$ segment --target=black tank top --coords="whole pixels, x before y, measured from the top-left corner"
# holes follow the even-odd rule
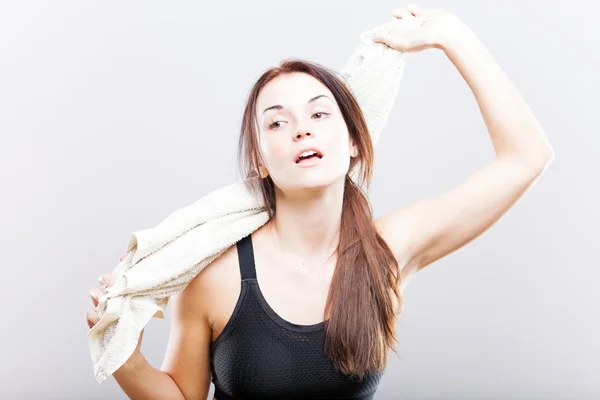
[[[292,323],[280,317],[268,304],[262,294],[257,281],[251,235],[247,235],[236,244],[242,280],[240,294],[233,313],[219,336],[210,346],[212,381],[215,387],[214,397],[218,400],[242,399],[374,399],[375,393],[385,370],[378,373],[367,375],[360,383],[334,369],[333,363],[326,358],[324,351],[324,322],[312,325],[301,325]]]

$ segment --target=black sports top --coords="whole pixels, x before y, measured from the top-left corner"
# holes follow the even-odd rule
[[[251,235],[247,235],[236,244],[242,280],[240,294],[232,315],[219,336],[210,346],[212,381],[215,387],[214,397],[218,400],[241,399],[351,399],[363,400],[373,399],[384,372],[368,375],[360,383],[334,369],[332,362],[326,358],[324,351],[324,322],[311,325],[301,325],[292,323],[277,315],[263,297],[257,281]]]

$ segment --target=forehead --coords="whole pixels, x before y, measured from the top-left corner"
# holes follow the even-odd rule
[[[257,100],[257,112],[261,113],[266,108],[280,103],[283,107],[305,106],[309,99],[318,95],[324,94],[334,99],[333,95],[329,89],[322,83],[315,78],[305,73],[293,73],[281,75],[269,82],[261,91]]]

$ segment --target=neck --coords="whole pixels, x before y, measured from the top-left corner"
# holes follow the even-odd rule
[[[322,190],[306,191],[299,195],[292,196],[281,192],[276,189],[276,212],[274,217],[270,222],[270,230],[272,237],[284,256],[299,261],[308,272],[317,272],[335,251],[338,243],[343,201],[344,180]]]

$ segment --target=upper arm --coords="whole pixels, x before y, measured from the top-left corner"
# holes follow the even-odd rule
[[[207,399],[210,387],[211,375],[209,350],[212,334],[206,312],[208,301],[207,291],[202,288],[204,275],[200,273],[194,278],[182,292],[171,297],[171,305],[172,313],[170,334],[165,356],[161,370],[169,374],[178,386],[186,399]]]
[[[414,203],[388,214],[376,221],[381,235],[404,267],[401,279],[406,279],[419,270],[470,242],[484,232],[514,205],[543,172],[544,168],[533,167],[525,162],[513,158],[497,157],[459,185],[441,194]]]

